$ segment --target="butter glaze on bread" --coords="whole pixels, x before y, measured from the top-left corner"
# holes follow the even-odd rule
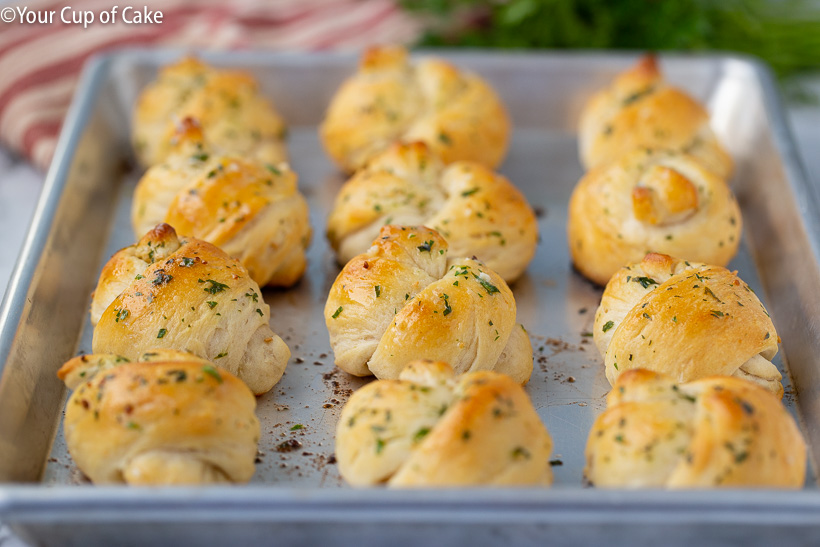
[[[488,371],[472,372],[457,377],[450,366],[442,362],[414,361],[407,365],[396,380],[377,380],[355,392],[343,409],[337,426],[336,451],[341,475],[354,486],[368,486],[386,482],[390,487],[495,486],[548,485],[553,481],[549,461],[553,443],[522,387],[508,376]]]
[[[777,352],[778,336],[770,317],[754,293],[735,273],[724,268],[689,262],[658,254],[649,254],[640,262],[621,269],[607,285],[595,317],[593,329],[594,341],[605,361],[607,379],[613,384],[628,369],[641,368],[669,375],[675,382],[687,382],[714,375],[736,376],[758,384],[779,397],[783,394],[780,373],[771,361]]]
[[[733,167],[731,158],[715,136],[709,125],[709,114],[700,104],[686,93],[668,84],[659,71],[655,57],[649,55],[644,57],[632,68],[618,75],[610,86],[594,95],[589,101],[581,113],[579,140],[581,160],[585,168],[589,169],[615,161],[625,154],[639,148],[664,149],[687,153],[724,180],[731,176]]]
[[[806,446],[798,427],[775,395],[757,385],[739,378],[715,376],[681,384],[666,376],[643,369],[631,369],[620,376],[607,398],[607,410],[595,421],[587,442],[585,475],[596,487],[615,488],[703,488],[722,487],[801,488],[805,482]]]
[[[502,162],[508,147],[510,124],[505,108],[493,89],[479,76],[459,69],[444,61],[432,58],[410,63],[406,49],[398,46],[383,46],[369,48],[361,58],[358,72],[345,81],[332,99],[325,119],[320,128],[320,135],[326,151],[343,170],[352,173],[395,142],[423,141],[446,163],[462,160],[475,161],[493,168]]]
[[[177,122],[188,117],[198,119],[204,128],[206,140],[222,150],[275,165],[287,159],[285,140],[286,128],[282,119],[268,99],[260,93],[256,80],[246,72],[216,69],[191,56],[161,69],[157,80],[145,88],[138,100],[133,119],[134,126],[132,138],[139,161],[143,166],[148,167],[164,161],[173,148]]]
[[[139,242],[116,253],[103,268],[92,302],[92,322],[95,326],[92,345],[94,353],[112,353],[134,360],[151,347],[183,350],[208,360],[236,375],[256,394],[266,393],[281,378],[290,356],[289,348],[269,327],[269,306],[265,303],[258,285],[252,280],[243,266],[212,244],[192,238],[178,238],[173,228],[166,224],[160,224],[144,236]]]
[[[58,375],[73,392],[66,405],[64,425],[66,444],[75,463],[95,484],[168,485],[190,485],[249,481],[254,472],[260,426],[254,412],[256,404],[255,398],[245,384],[228,372],[217,368],[210,362],[182,352],[160,350],[148,352],[137,362],[129,362],[125,357],[103,354],[85,355],[72,359],[61,368]]]
[[[179,232],[212,243],[239,260],[249,271],[252,278],[261,286],[290,286],[298,281],[306,267],[305,253],[311,237],[307,201],[298,191],[296,174],[286,164],[270,165],[239,155],[221,152],[205,142],[202,128],[196,120],[189,118],[181,122],[176,135],[176,145],[165,161],[150,168],[137,185],[132,205],[132,225],[137,238],[161,222],[167,222]]]
[[[522,193],[504,177],[475,162],[458,162],[445,166],[425,143],[395,144],[355,174],[341,189],[328,219],[328,236],[340,262],[345,263],[366,250],[385,224],[431,226],[447,239],[450,254],[454,256],[474,256],[511,283],[523,273],[535,253],[538,236],[537,219]]]
[[[448,259],[448,243],[434,230],[423,227],[405,227],[389,225],[384,227],[370,249],[347,263],[332,285],[324,310],[325,319],[337,366],[349,373],[359,376],[375,375],[379,378],[396,379],[408,361],[419,358],[449,362],[457,373],[481,370],[494,370],[511,376],[516,382],[525,383],[532,373],[532,350],[528,336],[521,325],[516,323],[516,305],[512,292],[500,276],[479,262],[464,258]]]
[[[727,183],[704,168],[692,156],[667,151],[635,150],[611,164],[593,169],[584,176],[573,191],[569,205],[568,228],[568,242],[575,267],[586,277],[603,286],[615,272],[625,264],[639,261],[649,251],[685,257],[690,260],[725,266],[736,254],[742,232],[741,211]]]

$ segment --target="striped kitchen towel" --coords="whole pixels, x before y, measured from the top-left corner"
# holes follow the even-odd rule
[[[202,49],[246,49],[251,48],[315,50],[340,49],[358,49],[373,43],[407,43],[414,40],[419,30],[417,23],[401,11],[394,0],[142,0],[129,5],[122,0],[77,0],[59,2],[32,0],[20,4],[0,5],[0,141],[44,170],[50,163],[62,122],[84,62],[90,55],[106,50],[128,46],[165,47],[182,47]],[[145,19],[145,10],[162,13],[162,22],[135,22],[139,16]],[[86,12],[93,14],[95,20],[85,26]],[[108,11],[108,24],[100,21],[102,11]],[[110,13],[115,5],[118,9],[112,24]]]

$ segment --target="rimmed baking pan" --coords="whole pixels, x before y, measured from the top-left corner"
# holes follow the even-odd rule
[[[247,544],[253,541],[390,543],[565,543],[602,541],[631,544],[656,538],[662,530],[666,544],[783,538],[807,541],[820,531],[820,499],[812,464],[804,491],[726,490],[704,492],[606,491],[583,486],[583,450],[587,434],[609,388],[600,358],[587,335],[602,291],[572,271],[566,244],[566,210],[570,192],[583,171],[577,159],[576,120],[586,98],[634,61],[635,55],[579,54],[440,53],[490,80],[508,105],[514,126],[511,150],[501,169],[526,195],[538,213],[541,242],[527,273],[513,285],[520,321],[528,328],[535,350],[535,371],[526,388],[555,441],[555,485],[550,489],[490,489],[413,491],[355,490],[343,485],[333,458],[333,430],[341,407],[351,391],[366,382],[335,370],[321,308],[338,269],[324,237],[325,217],[343,179],[320,149],[316,128],[334,91],[355,66],[355,56],[327,54],[224,53],[203,55],[211,63],[250,70],[289,122],[291,160],[310,205],[314,234],[306,277],[292,290],[263,292],[272,312],[272,328],[286,340],[293,354],[283,381],[258,401],[263,433],[256,473],[249,486],[174,489],[94,487],[83,478],[66,452],[61,426],[65,390],[54,374],[60,365],[79,351],[90,351],[89,299],[102,265],[114,251],[133,242],[129,219],[130,197],[140,173],[133,163],[128,141],[131,109],[140,90],[156,75],[157,68],[179,57],[181,52],[123,51],[95,59],[86,69],[68,117],[34,219],[0,313],[0,516],[20,535],[44,545],[226,543]],[[783,340],[776,364],[785,372],[785,404],[800,419],[814,461],[820,452],[820,377],[815,356],[820,355],[819,201],[798,160],[770,72],[752,59],[718,56],[662,56],[662,66],[669,79],[708,104],[715,130],[734,156],[738,168],[732,184],[746,219],[741,250],[732,265],[763,299]]]

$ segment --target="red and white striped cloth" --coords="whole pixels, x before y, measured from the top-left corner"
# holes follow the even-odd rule
[[[165,47],[185,47],[203,49],[297,49],[302,50],[357,49],[376,43],[408,43],[418,35],[418,24],[401,11],[393,0],[138,0],[130,6],[139,11],[143,6],[163,13],[162,24],[123,24],[121,16],[115,24],[103,24],[97,21],[85,28],[80,24],[60,23],[60,10],[69,4],[74,11],[89,10],[95,14],[119,4],[120,15],[130,0],[72,0],[59,3],[41,0],[30,0],[10,7],[24,6],[34,12],[57,10],[52,24],[19,23],[19,14],[12,23],[0,23],[0,140],[4,145],[28,158],[40,168],[47,168],[51,160],[60,128],[83,64],[88,57],[101,51],[128,46]]]

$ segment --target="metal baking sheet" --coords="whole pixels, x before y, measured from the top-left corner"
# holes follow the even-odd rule
[[[65,448],[61,424],[66,394],[54,371],[78,351],[91,351],[88,299],[103,263],[118,249],[134,242],[129,219],[131,194],[138,178],[128,143],[131,110],[139,91],[179,52],[125,51],[97,59],[87,68],[70,113],[29,234],[0,313],[0,517],[20,533],[43,544],[109,544],[126,530],[131,541],[214,543],[275,537],[294,540],[375,543],[387,537],[398,543],[422,541],[538,542],[546,532],[555,541],[593,540],[603,534],[631,544],[662,529],[675,531],[669,542],[683,542],[714,529],[723,538],[766,538],[779,529],[806,535],[820,531],[820,497],[812,464],[804,491],[616,492],[585,488],[582,476],[585,439],[609,389],[600,357],[587,335],[602,291],[572,271],[565,239],[566,210],[570,192],[583,172],[577,158],[576,123],[585,99],[634,61],[635,55],[563,54],[438,53],[489,78],[508,105],[514,123],[512,149],[500,170],[520,187],[538,213],[541,242],[527,273],[512,286],[518,305],[518,320],[527,327],[535,350],[535,368],[527,390],[555,442],[553,489],[489,489],[401,492],[350,489],[341,481],[333,457],[333,435],[338,414],[351,391],[366,383],[335,369],[322,314],[325,297],[339,269],[324,237],[326,213],[344,180],[320,149],[316,128],[336,87],[356,67],[353,55],[244,53],[203,55],[211,63],[251,70],[290,124],[290,158],[309,203],[314,234],[306,277],[292,290],[264,290],[274,327],[293,351],[284,379],[257,403],[263,432],[257,470],[249,486],[158,489],[91,486],[73,464]],[[820,347],[820,270],[818,266],[818,197],[801,170],[769,73],[753,60],[724,56],[662,57],[665,74],[709,105],[715,129],[738,162],[733,184],[747,221],[739,255],[731,264],[765,301],[783,341],[776,363],[784,374],[785,404],[800,419],[814,461],[820,453],[820,377],[814,361]]]

